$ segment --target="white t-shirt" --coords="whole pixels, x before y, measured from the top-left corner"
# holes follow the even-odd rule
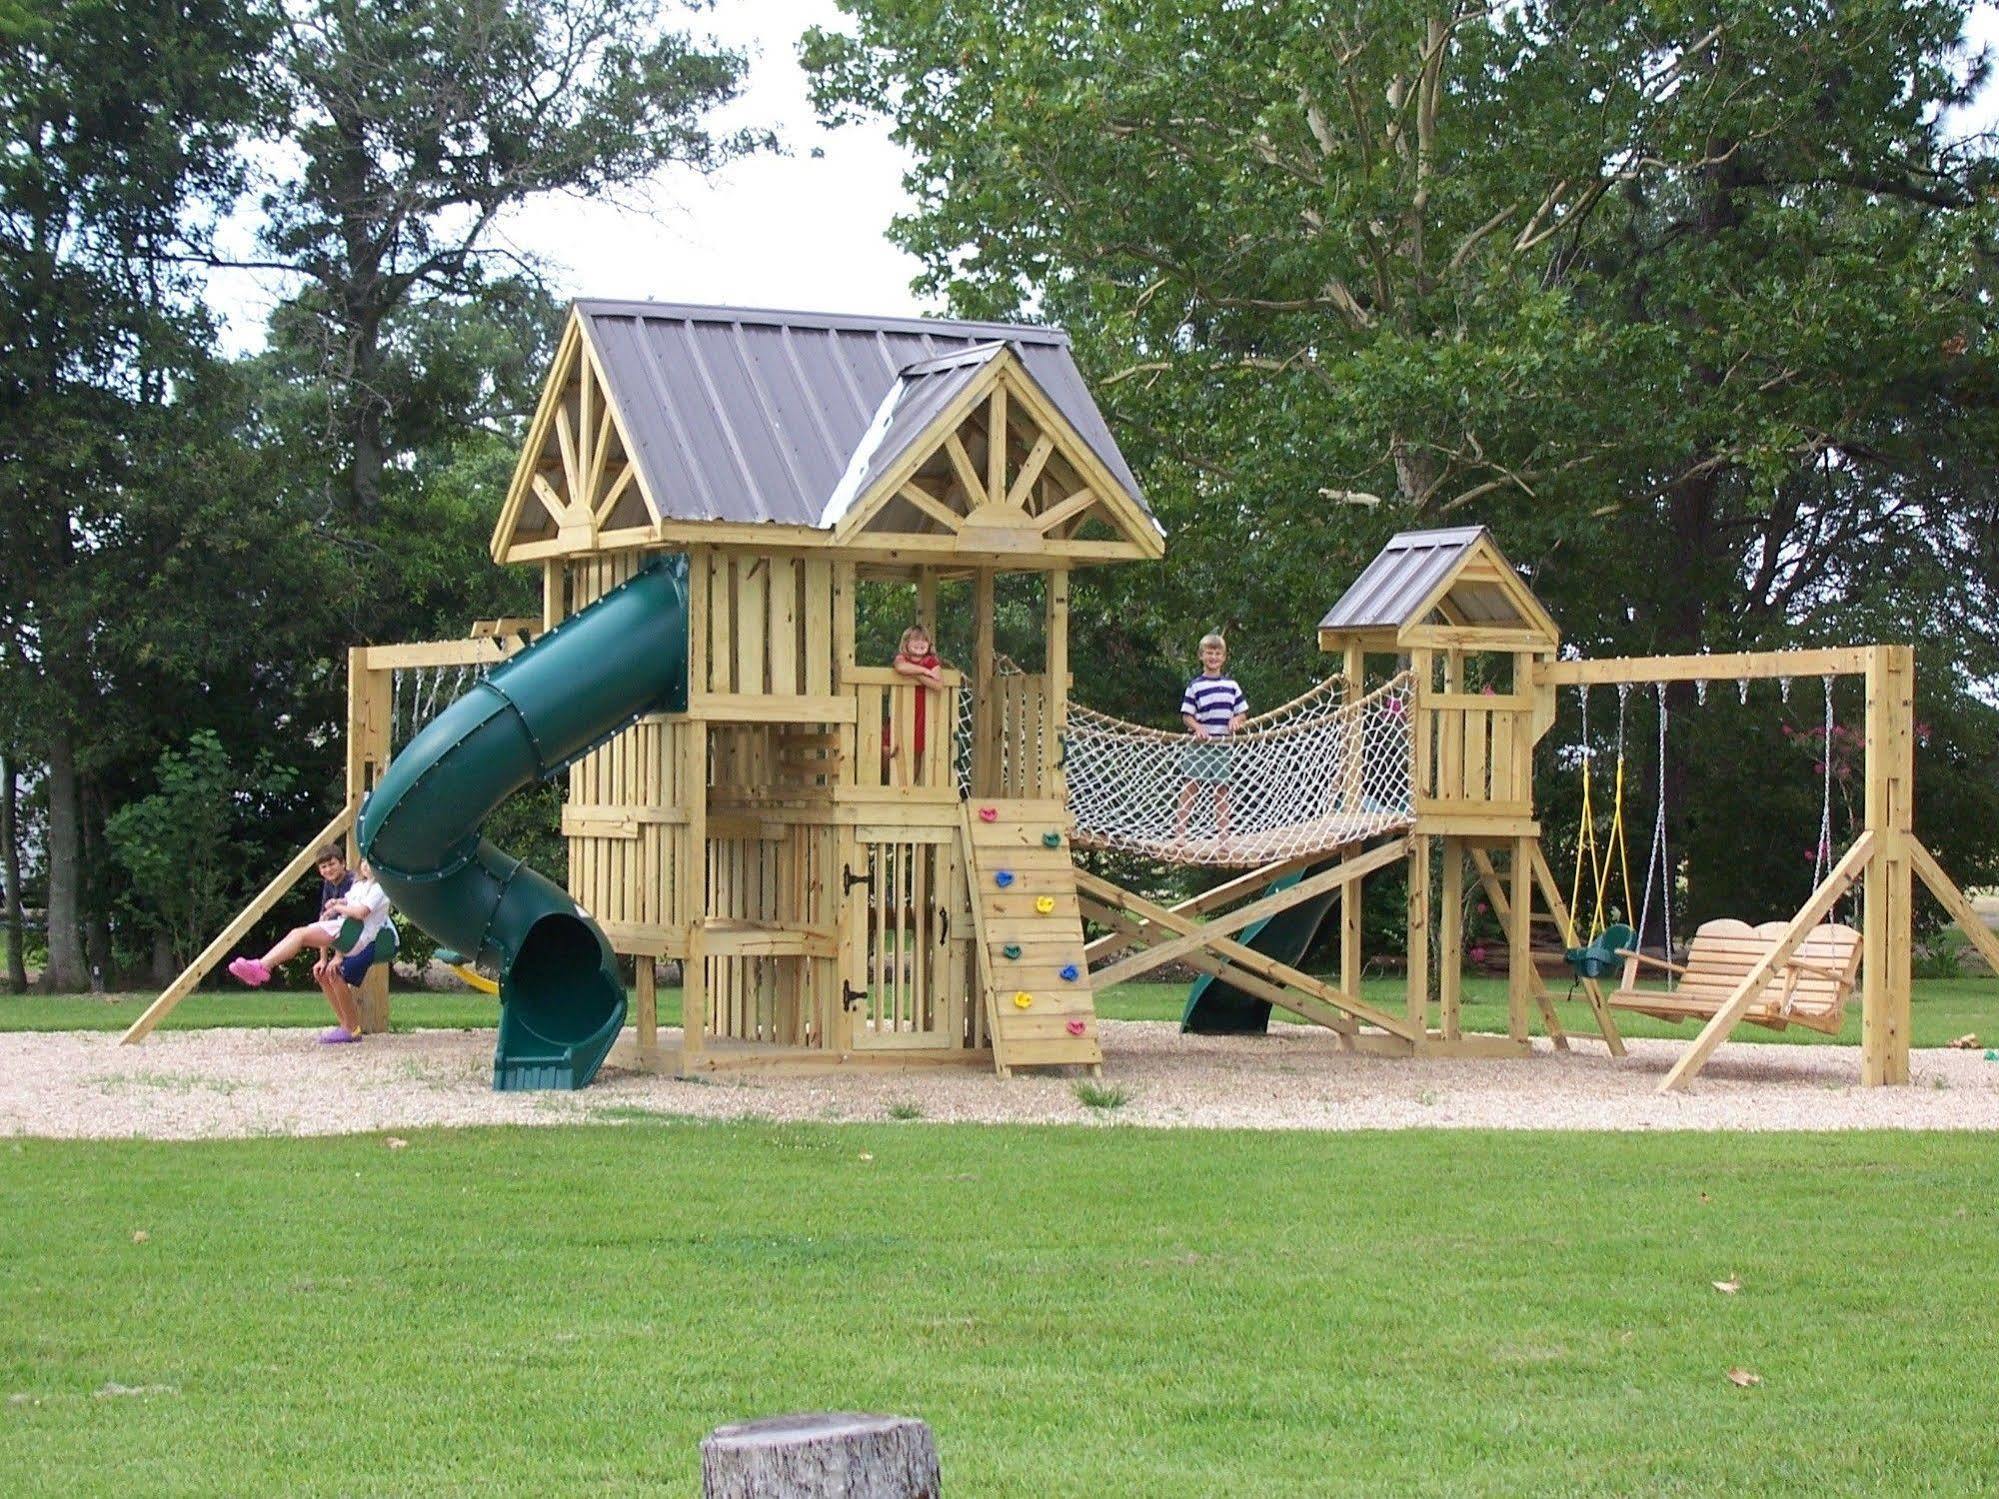
[[[365,904],[369,912],[362,920],[361,931],[351,951],[358,952],[372,942],[389,920],[390,902],[386,893],[378,882],[357,877],[343,899],[343,904]]]

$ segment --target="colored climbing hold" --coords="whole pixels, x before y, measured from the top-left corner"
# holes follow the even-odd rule
[[[1042,842],[1045,847],[1052,849],[1060,848],[1063,836],[1057,831],[1044,832]]]
[[[998,819],[998,808],[990,806],[983,806],[978,811],[978,816],[981,821],[988,824],[995,823]]]
[[[1023,1010],[1030,1008],[1033,1002],[1033,996],[1026,991],[1017,991],[1013,997],[1013,1002],[1016,1007]]]
[[[1066,964],[1059,971],[1060,977],[1067,982],[1076,982],[1080,976],[1080,971],[1076,964]]]
[[[1018,960],[1021,956],[1022,950],[1019,944],[1008,943],[1003,947],[1002,952],[1004,957],[1011,960]]]
[[[1066,1024],[1066,1029],[1070,1035],[1079,1037],[1085,1034],[1086,1024],[1083,1019],[1071,1019]]]
[[[1002,889],[1008,888],[1014,883],[1015,877],[1012,871],[1003,869],[995,872],[994,879],[996,886]]]
[[[1047,915],[1054,911],[1056,903],[1054,897],[1047,895],[1042,895],[1035,900],[1035,908],[1038,914]]]

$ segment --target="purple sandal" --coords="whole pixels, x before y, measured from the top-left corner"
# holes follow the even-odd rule
[[[318,1038],[318,1043],[324,1045],[348,1044],[358,1042],[363,1038],[358,1034],[349,1032],[345,1027],[336,1025],[322,1032]]]

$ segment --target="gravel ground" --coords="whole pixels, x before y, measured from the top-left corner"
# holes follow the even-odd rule
[[[881,1121],[913,1107],[924,1120],[1343,1130],[1424,1127],[1596,1129],[1999,1129],[1999,1066],[1980,1051],[1915,1053],[1911,1088],[1862,1090],[1856,1049],[1737,1043],[1722,1047],[1686,1096],[1659,1097],[1652,1089],[1684,1043],[1637,1039],[1622,1062],[1587,1042],[1566,1056],[1543,1050],[1531,1059],[1414,1061],[1341,1056],[1323,1029],[1283,1026],[1264,1038],[1183,1037],[1172,1023],[1103,1021],[1104,1086],[1123,1090],[1127,1101],[1115,1110],[1085,1107],[1071,1078],[1030,1074],[1002,1084],[985,1070],[932,1068],[813,1077],[686,1080],[610,1071],[582,1094],[496,1094],[490,1090],[492,1032],[428,1031],[376,1037],[354,1047],[318,1047],[310,1030],[214,1030],[159,1033],[136,1048],[120,1048],[113,1033],[0,1034],[0,1135],[181,1139],[393,1131],[445,1125],[622,1122],[640,1113],[718,1119]]]

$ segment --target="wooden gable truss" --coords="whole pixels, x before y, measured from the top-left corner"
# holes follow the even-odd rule
[[[660,515],[631,456],[631,446],[579,317],[572,314],[560,343],[490,544],[490,553],[500,564],[558,552],[586,553],[622,545],[642,545],[651,540]]]
[[[1051,543],[1097,543],[1101,560],[1158,558],[1165,549],[1160,530],[1135,496],[1110,472],[1009,349],[1005,350],[937,416],[899,459],[879,475],[835,523],[831,541],[842,547],[892,546],[905,539],[921,538],[930,552],[949,537],[958,553],[1026,558],[1063,551]]]

